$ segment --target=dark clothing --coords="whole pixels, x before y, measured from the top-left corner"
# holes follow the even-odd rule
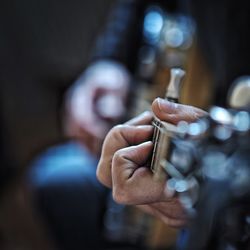
[[[196,21],[198,42],[202,52],[206,60],[208,66],[212,74],[214,82],[214,104],[222,106],[227,106],[227,93],[233,81],[240,76],[250,74],[249,62],[250,54],[249,43],[250,45],[250,33],[246,31],[246,30],[250,23],[249,15],[250,11],[250,3],[248,0],[232,1],[223,0],[215,1],[207,1],[191,0],[191,8],[194,19]]]
[[[93,249],[102,249],[103,244],[102,233],[102,218],[105,211],[105,207],[108,190],[96,180],[96,171],[97,161],[83,146],[73,142],[68,143],[50,148],[36,159],[31,166],[30,178],[32,187],[34,189],[37,208],[43,215],[51,233],[51,235],[55,240],[60,249],[75,250],[84,249],[88,250]]]
[[[21,2],[17,0],[2,1],[0,9],[0,53],[1,57],[0,72],[0,110],[1,121],[5,122],[1,127],[5,138],[3,142],[6,154],[10,155],[11,164],[18,168],[24,168],[31,157],[48,146],[63,140],[63,134],[61,128],[61,108],[64,92],[85,68],[90,57],[90,49],[110,8],[111,4],[114,0],[94,0],[90,1],[76,0],[71,1],[65,0],[47,0],[41,1],[25,0]]]

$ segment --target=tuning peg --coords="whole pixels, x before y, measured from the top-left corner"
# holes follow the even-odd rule
[[[180,90],[182,80],[185,75],[185,71],[179,68],[172,68],[170,72],[170,81],[168,86],[167,89],[165,97],[167,99],[174,102],[178,102]]]

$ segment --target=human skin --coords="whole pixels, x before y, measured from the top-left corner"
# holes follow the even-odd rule
[[[124,124],[116,126],[109,132],[105,138],[100,159],[97,170],[97,176],[101,183],[112,189],[114,200],[119,203],[123,204],[136,205],[141,209],[159,218],[169,226],[180,227],[186,223],[187,219],[185,211],[177,197],[173,197],[173,193],[166,189],[166,185],[167,175],[160,179],[155,179],[152,172],[147,166],[147,162],[153,149],[153,145],[151,141],[153,129],[151,122],[154,115],[150,112],[146,112],[131,120]],[[193,122],[206,114],[203,110],[190,106],[172,103],[158,97],[152,104],[152,111],[160,120],[175,124],[181,121]]]

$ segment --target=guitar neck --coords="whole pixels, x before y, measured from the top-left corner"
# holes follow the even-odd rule
[[[161,176],[163,170],[161,166],[161,161],[166,158],[169,148],[169,136],[172,132],[176,131],[176,127],[173,125],[169,123],[163,122],[156,117],[154,117],[152,124],[154,128],[153,137],[152,141],[154,146],[151,161],[150,167],[153,173],[157,175]],[[182,80],[185,74],[185,73],[182,69],[176,68],[172,68],[174,69],[171,69],[170,81],[167,88],[165,98],[168,101],[177,103],[178,101],[181,83]]]

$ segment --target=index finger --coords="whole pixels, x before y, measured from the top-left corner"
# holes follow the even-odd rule
[[[129,146],[144,142],[150,139],[152,135],[153,129],[152,125],[143,125],[133,126],[125,124],[123,125],[119,125],[114,127],[107,135],[105,139],[103,144],[101,156],[97,168],[97,177],[105,186],[110,187],[112,186],[111,166],[113,157],[116,152],[121,149]]]

